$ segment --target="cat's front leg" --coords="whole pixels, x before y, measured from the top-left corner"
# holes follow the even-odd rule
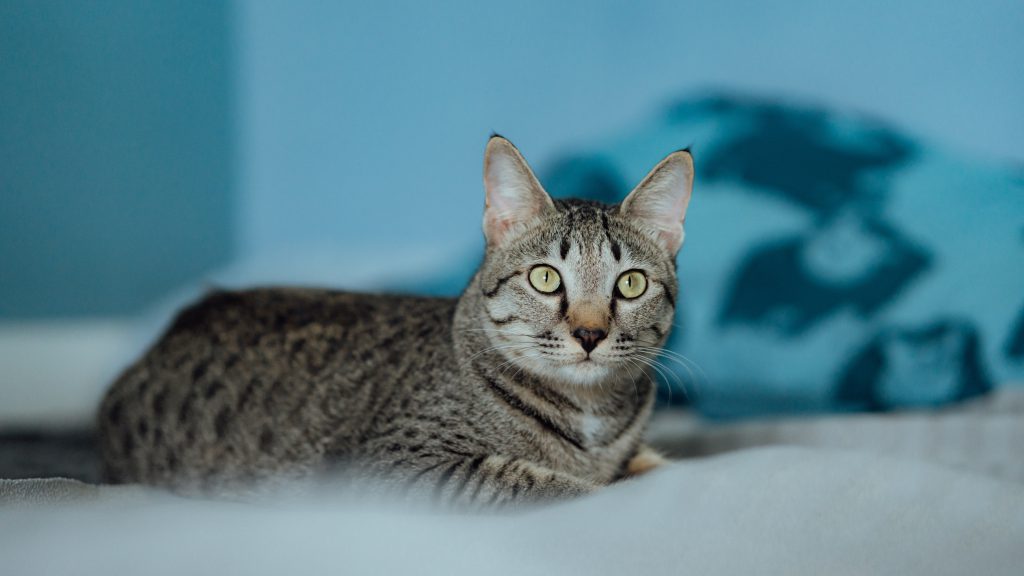
[[[494,455],[456,458],[444,458],[412,473],[405,484],[413,493],[426,494],[441,502],[473,508],[487,508],[565,499],[588,494],[598,489],[597,484],[522,459]]]

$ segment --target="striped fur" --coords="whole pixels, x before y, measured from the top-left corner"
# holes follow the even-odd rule
[[[189,493],[216,491],[310,476],[339,467],[395,488],[448,503],[481,506],[534,502],[586,494],[625,475],[657,464],[640,443],[654,399],[654,386],[645,360],[671,330],[677,288],[673,253],[661,247],[648,226],[613,207],[583,201],[549,202],[550,209],[520,228],[509,228],[500,243],[489,242],[486,260],[459,299],[356,294],[312,289],[274,288],[214,293],[180,313],[163,338],[114,383],[100,407],[99,421],[107,473],[111,481],[150,483]],[[547,263],[560,269],[565,287],[559,294],[541,294],[531,288],[526,274],[537,263]],[[619,272],[641,268],[651,280],[647,295],[624,302],[613,293]],[[584,317],[607,326],[607,337],[589,354],[571,334],[575,322]]]

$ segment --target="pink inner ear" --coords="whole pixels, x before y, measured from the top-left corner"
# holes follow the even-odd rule
[[[507,141],[496,142],[492,141],[488,146],[484,177],[487,201],[484,220],[485,235],[490,243],[499,243],[509,230],[519,225],[528,223],[542,214],[552,206],[551,200],[539,185],[528,165]]]
[[[485,215],[484,222],[485,236],[492,242],[500,242],[503,237],[511,227],[511,221],[507,219],[503,219],[497,216],[488,208]]]
[[[681,232],[672,232],[663,230],[659,234],[659,242],[667,251],[672,252],[679,249],[678,248],[681,243]]]
[[[500,242],[503,237],[516,223],[528,220],[533,216],[531,208],[514,194],[509,194],[511,186],[507,181],[501,183],[500,178],[487,178],[487,204],[485,208],[484,227],[487,238],[493,242]]]
[[[683,237],[683,227],[692,187],[692,161],[686,152],[677,152],[664,159],[631,193],[623,205],[629,208],[627,213],[653,231],[656,241],[670,253],[675,253],[681,245]]]

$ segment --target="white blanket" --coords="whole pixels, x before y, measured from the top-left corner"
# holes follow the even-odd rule
[[[0,573],[9,574],[481,574],[1008,574],[1024,574],[1024,485],[1008,480],[1017,476],[1022,453],[1019,392],[938,414],[842,417],[714,427],[670,413],[660,416],[652,431],[661,444],[696,454],[772,442],[803,443],[817,448],[762,447],[741,449],[717,456],[687,459],[645,477],[613,486],[591,497],[521,514],[493,516],[460,516],[376,507],[340,500],[298,501],[272,506],[184,500],[139,489],[119,489],[51,481],[49,486],[0,482],[0,499],[21,503],[0,509]],[[53,505],[28,504],[48,499]]]
[[[666,411],[656,414],[649,435],[653,443],[669,454],[678,458],[706,456],[755,446],[782,445],[864,451],[899,458],[935,463],[1024,484],[1024,385],[1001,388],[982,398],[932,411],[914,411],[898,413],[836,415],[772,420],[734,424],[708,424],[689,412]]]

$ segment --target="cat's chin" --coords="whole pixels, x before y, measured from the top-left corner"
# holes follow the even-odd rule
[[[573,385],[586,386],[598,385],[606,381],[613,375],[614,371],[610,366],[598,363],[592,360],[587,360],[569,364],[559,365],[554,368],[554,379],[558,381],[565,382]]]

